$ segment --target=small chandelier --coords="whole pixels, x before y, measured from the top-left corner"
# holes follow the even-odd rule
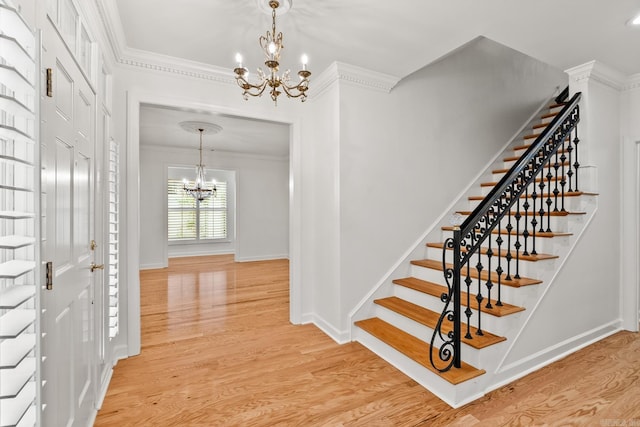
[[[212,196],[215,197],[217,193],[215,182],[211,184],[207,183],[206,180],[204,165],[202,159],[202,154],[203,134],[206,129],[202,126],[195,129],[200,133],[199,156],[199,164],[196,165],[196,174],[194,183],[185,181],[183,187],[184,191],[198,201],[203,201]],[[190,130],[189,126],[197,125],[202,125],[201,123],[195,122],[184,122],[180,124],[185,129]],[[210,126],[215,126],[218,130],[221,129],[219,126],[210,124]]]
[[[283,34],[276,31],[276,11],[281,5],[279,0],[268,0],[268,5],[271,9],[272,21],[272,31],[267,30],[266,35],[259,38],[259,43],[266,57],[267,75],[259,67],[257,71],[259,82],[255,85],[248,81],[249,71],[242,65],[242,56],[238,53],[236,57],[237,66],[234,70],[237,84],[243,89],[243,98],[248,101],[248,95],[260,97],[268,86],[271,98],[277,106],[277,97],[282,93],[281,88],[289,98],[300,98],[302,102],[306,101],[310,74],[312,73],[306,69],[308,60],[306,55],[301,56],[302,69],[297,73],[300,79],[299,84],[293,84],[290,79],[290,70],[286,70],[281,77],[278,73],[280,62],[280,53],[283,48]],[[291,0],[283,0],[285,4],[281,13],[285,13],[291,5]]]

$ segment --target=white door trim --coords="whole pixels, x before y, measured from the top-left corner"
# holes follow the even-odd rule
[[[630,331],[638,331],[640,319],[640,266],[638,262],[640,258],[640,138],[625,138],[621,152],[622,175],[621,196],[621,228],[620,232],[621,250],[621,308],[623,328]]]
[[[247,113],[246,111],[217,105],[206,104],[188,99],[179,99],[174,96],[164,96],[150,91],[132,90],[127,92],[126,173],[124,179],[126,191],[125,199],[126,224],[122,232],[124,236],[126,253],[121,259],[126,262],[126,272],[127,318],[122,323],[127,326],[122,332],[127,334],[128,356],[140,354],[141,345],[140,328],[140,293],[139,270],[140,230],[139,185],[140,147],[139,140],[140,132],[139,125],[140,105],[149,104],[211,112],[279,122],[290,125],[290,155],[289,240],[290,280],[290,321],[294,324],[301,324],[302,308],[301,257],[301,192],[300,188],[301,176],[301,117],[291,114],[256,112]]]

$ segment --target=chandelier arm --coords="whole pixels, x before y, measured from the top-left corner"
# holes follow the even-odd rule
[[[242,77],[238,77],[237,76],[236,81],[239,87],[240,87],[247,93],[253,96],[259,96],[264,90],[266,86],[267,82],[267,80],[263,80],[262,84],[257,85],[249,83],[247,80]],[[249,92],[251,89],[255,89],[259,91],[259,92],[255,94],[255,95]]]
[[[297,85],[293,85],[289,86],[283,83],[281,85],[288,97],[293,98],[297,98],[301,97],[306,98],[306,92],[308,88],[307,84],[302,83],[308,83],[308,80],[305,79]],[[295,94],[294,91],[298,91],[300,93]]]

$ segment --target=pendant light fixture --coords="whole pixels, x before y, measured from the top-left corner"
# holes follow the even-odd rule
[[[276,106],[278,97],[283,91],[290,98],[300,98],[303,103],[306,99],[311,72],[307,70],[308,59],[306,55],[301,55],[302,69],[297,73],[300,79],[297,84],[291,83],[290,70],[286,70],[283,74],[279,76],[280,56],[283,47],[283,33],[276,30],[276,14],[284,15],[291,7],[291,0],[257,0],[260,7],[266,10],[266,5],[270,9],[272,18],[272,31],[267,30],[266,35],[259,37],[259,43],[265,56],[266,73],[259,67],[257,72],[258,78],[257,83],[249,83],[249,70],[243,66],[241,53],[236,54],[237,66],[234,70],[237,84],[243,89],[243,97],[246,101],[249,95],[254,97],[259,96],[269,87],[269,93]]]
[[[205,167],[202,156],[203,138],[203,133],[216,133],[223,129],[219,126],[211,123],[201,122],[183,122],[179,125],[184,129],[191,132],[199,132],[200,141],[199,142],[199,162],[196,166],[195,173],[195,180],[191,182],[186,180],[183,187],[184,191],[198,201],[203,201],[212,196],[215,197],[217,192],[215,182],[206,182],[206,176]]]

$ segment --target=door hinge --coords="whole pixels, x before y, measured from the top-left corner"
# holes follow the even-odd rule
[[[46,96],[49,97],[53,97],[53,84],[52,69],[47,67],[46,72]]]
[[[53,264],[50,260],[49,262],[46,262],[46,289],[48,290],[52,290],[53,288]]]
[[[93,251],[97,248],[97,244],[95,240],[91,240],[90,243],[90,250]]]

